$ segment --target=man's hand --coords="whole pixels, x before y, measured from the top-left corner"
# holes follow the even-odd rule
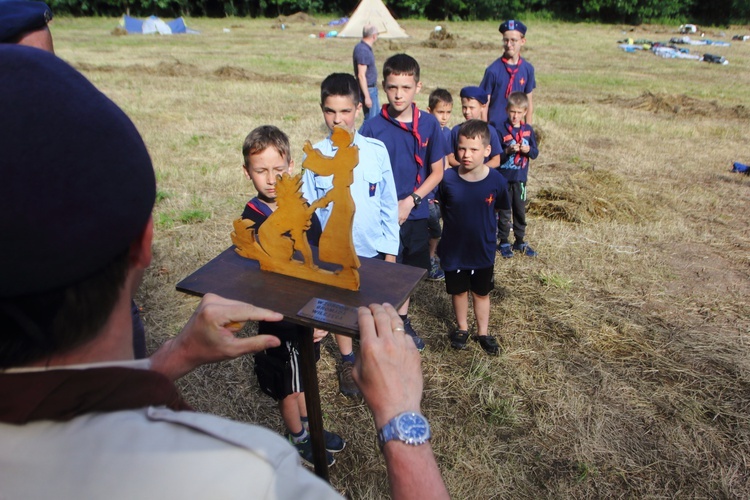
[[[236,338],[235,333],[243,328],[246,321],[281,321],[284,315],[241,302],[227,299],[211,294],[206,294],[188,322],[178,335],[164,344],[151,357],[152,369],[161,373],[174,380],[186,374],[201,365],[235,358],[245,354],[257,352],[280,345],[279,338],[269,335],[261,335],[245,338]]]
[[[360,333],[360,353],[357,357],[353,371],[353,377],[373,415],[376,427],[380,429],[392,418],[401,412],[408,411],[419,412],[423,386],[420,356],[412,339],[404,332],[403,323],[396,310],[389,304],[373,304],[368,308],[360,307],[358,313]]]
[[[372,101],[371,97],[368,92],[364,97],[364,107],[368,109],[368,110],[371,109],[373,104]]]

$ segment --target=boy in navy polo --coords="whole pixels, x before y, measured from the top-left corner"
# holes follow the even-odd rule
[[[396,54],[386,60],[383,69],[383,86],[389,103],[383,106],[378,116],[363,123],[360,132],[364,136],[378,139],[386,145],[392,165],[397,194],[400,229],[400,242],[397,262],[430,270],[428,221],[429,211],[428,204],[421,202],[439,183],[443,176],[444,160],[448,152],[448,147],[436,118],[428,113],[422,113],[414,102],[414,98],[421,88],[419,65],[415,59],[405,54]],[[406,332],[412,337],[419,351],[424,350],[424,343],[414,330],[408,317],[409,298],[399,310]]]
[[[443,231],[438,251],[445,273],[446,292],[451,295],[458,328],[449,335],[451,346],[456,349],[464,349],[468,338],[468,323],[469,291],[471,291],[476,323],[477,335],[473,337],[488,354],[497,355],[500,350],[496,339],[488,334],[490,309],[489,293],[494,287],[494,272],[496,225],[496,210],[506,210],[509,206],[507,184],[503,176],[495,169],[490,168],[483,162],[490,150],[490,127],[486,122],[474,119],[462,124],[459,132],[457,154],[461,164],[457,167],[446,170],[438,191],[438,195],[443,216]]]
[[[460,93],[462,108],[462,113],[466,121],[474,119],[482,119],[486,112],[488,97],[486,93],[481,87],[471,86],[467,86],[462,89]],[[500,157],[502,150],[500,140],[497,132],[494,127],[490,127],[490,141],[491,151],[489,156],[485,158],[485,164],[491,168],[497,168],[500,164]],[[461,124],[452,127],[450,140],[451,152],[448,156],[448,161],[451,166],[458,166],[460,163],[456,156],[456,149],[459,131]]]
[[[500,25],[499,30],[503,36],[504,55],[492,63],[486,70],[480,85],[490,97],[487,121],[496,128],[499,135],[503,134],[502,127],[507,117],[506,111],[507,99],[511,92],[518,91],[526,93],[529,99],[528,110],[526,120],[529,124],[533,123],[533,106],[532,93],[536,85],[534,69],[530,63],[521,57],[521,50],[525,43],[526,26],[522,22],[515,20],[508,20]]]
[[[286,321],[276,322],[261,321],[258,325],[258,333],[276,335],[281,341],[281,345],[255,354],[255,370],[261,389],[278,402],[281,415],[288,432],[288,439],[297,449],[302,459],[309,464],[313,463],[313,453],[311,441],[306,427],[307,413],[301,374],[299,370],[299,341],[302,335],[311,334],[303,327]],[[288,136],[276,127],[268,125],[258,127],[249,133],[243,144],[243,172],[256,188],[257,195],[246,204],[241,218],[254,220],[256,231],[277,208],[275,188],[278,176],[292,171],[294,163],[291,159]],[[331,453],[343,450],[345,443],[341,436],[324,430],[328,466],[336,462]],[[321,225],[314,213],[307,236],[311,244],[317,246],[321,233]],[[319,357],[319,342],[328,332],[315,329],[314,333],[316,356]]]
[[[381,141],[365,137],[355,131],[353,143],[359,148],[359,163],[354,169],[350,192],[356,208],[352,234],[355,250],[358,256],[396,262],[399,244],[398,204],[391,165],[387,149]],[[350,130],[354,130],[356,119],[362,108],[357,81],[352,75],[341,73],[332,73],[321,82],[321,100],[320,105],[327,128],[332,133],[335,126],[343,126]],[[338,372],[340,392],[348,397],[359,396],[360,392],[351,376],[355,360],[352,337],[334,334],[341,356]],[[322,198],[333,188],[333,176],[319,176],[307,168],[303,174],[302,194],[310,201]],[[323,154],[332,157],[337,150],[329,136],[312,146]],[[329,206],[315,210],[324,229],[331,215],[333,207]]]
[[[538,155],[538,148],[533,128],[524,122],[529,103],[527,96],[521,92],[513,92],[508,99],[507,110],[508,118],[503,125],[502,147],[503,147],[502,163],[499,170],[508,182],[508,188],[512,206],[506,210],[501,210],[498,219],[498,250],[504,258],[512,258],[514,250],[530,257],[536,257],[536,253],[524,240],[527,225],[525,216],[526,188],[530,159],[536,159]],[[509,242],[509,235],[511,216],[515,241],[512,248]]]

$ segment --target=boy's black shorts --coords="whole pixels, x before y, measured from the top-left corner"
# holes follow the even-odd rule
[[[470,291],[479,296],[487,296],[494,287],[494,266],[476,270],[463,270],[445,271],[445,281],[447,293],[451,295],[458,295]]]
[[[400,232],[400,238],[399,253],[397,257],[397,262],[415,267],[419,267],[426,270],[430,270],[428,219],[419,219],[417,220],[407,220],[401,225]]]
[[[299,341],[283,341],[280,346],[263,351],[255,355],[255,364],[254,368],[261,390],[266,394],[279,401],[296,392],[304,392],[300,363],[299,348]],[[315,356],[316,362],[320,357],[320,342],[315,342]]]

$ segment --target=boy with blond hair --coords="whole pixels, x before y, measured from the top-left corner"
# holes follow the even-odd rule
[[[494,274],[496,219],[496,211],[508,209],[509,205],[507,184],[503,176],[495,169],[489,168],[484,161],[490,150],[490,126],[481,120],[475,119],[466,122],[460,126],[456,151],[460,162],[459,167],[446,170],[438,191],[444,221],[442,238],[437,250],[446,273],[446,291],[451,295],[458,329],[449,334],[450,345],[455,349],[464,349],[469,336],[468,316],[469,300],[469,291],[471,291],[478,335],[472,337],[489,355],[498,355],[499,347],[494,336],[489,335],[490,292],[494,287]]]
[[[511,199],[511,207],[500,212],[498,220],[498,250],[504,258],[512,258],[514,251],[533,258],[538,254],[524,241],[527,224],[526,220],[525,207],[527,196],[526,189],[530,160],[537,158],[539,152],[533,128],[524,121],[529,105],[528,97],[523,92],[513,92],[508,98],[507,110],[508,118],[503,125],[503,134],[502,141],[503,153],[502,163],[499,170],[508,183],[509,194]],[[510,223],[512,218],[514,241],[512,248],[509,242]]]
[[[443,176],[444,162],[448,149],[437,119],[429,113],[422,113],[413,101],[421,88],[419,63],[408,54],[396,54],[386,60],[383,67],[383,87],[388,100],[377,117],[364,122],[360,130],[361,135],[378,139],[384,143],[388,151],[393,171],[398,201],[398,218],[400,225],[400,242],[397,262],[422,268],[430,271],[428,222],[429,212],[428,205],[421,202],[438,185]],[[414,340],[415,344],[420,351],[424,349],[424,342],[412,327],[408,312],[410,300],[408,298],[399,311],[406,331]]]
[[[281,341],[281,346],[267,349],[255,355],[255,372],[262,391],[278,401],[281,416],[288,431],[287,436],[290,442],[298,451],[302,459],[309,464],[313,464],[313,450],[307,427],[307,414],[302,377],[299,368],[299,342],[302,335],[314,335],[317,357],[319,357],[319,341],[328,333],[317,329],[311,332],[306,328],[286,321],[276,322],[261,321],[258,325],[258,333],[277,336]],[[252,130],[245,139],[242,150],[244,175],[254,184],[257,194],[246,205],[241,218],[254,220],[256,231],[277,208],[275,187],[279,176],[291,173],[294,167],[288,137],[276,126],[266,125]],[[336,462],[332,454],[344,449],[346,442],[337,434],[324,430],[328,466]],[[310,244],[317,246],[321,233],[321,225],[314,213],[307,234]]]
[[[390,160],[385,146],[380,140],[364,137],[355,131],[353,142],[359,149],[359,163],[353,170],[353,182],[349,188],[356,208],[354,216],[352,236],[356,254],[362,257],[383,259],[395,263],[399,245],[398,205]],[[334,127],[339,126],[354,130],[356,120],[362,109],[357,81],[351,74],[333,73],[324,79],[321,85],[321,108],[324,120],[329,132],[333,133]],[[352,337],[334,334],[341,356],[341,361],[338,371],[340,392],[346,396],[352,397],[360,394],[352,376],[355,357]],[[333,187],[333,176],[319,176],[307,168],[303,174],[303,194],[309,202],[324,197]],[[312,146],[326,156],[335,156],[336,150],[330,136]],[[329,205],[315,211],[324,229],[334,207]]]

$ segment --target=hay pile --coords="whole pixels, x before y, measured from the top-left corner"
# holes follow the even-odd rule
[[[548,219],[568,222],[581,223],[603,220],[626,222],[636,221],[639,217],[636,207],[637,205],[634,194],[630,191],[621,177],[609,171],[589,169],[570,176],[557,186],[542,188],[533,199],[528,202],[528,214],[541,216]]]
[[[715,101],[705,101],[687,96],[683,94],[677,95],[655,94],[648,91],[635,98],[608,97],[600,101],[605,104],[613,104],[625,108],[649,111],[655,114],[664,113],[670,113],[675,115],[698,116],[720,116],[724,118],[745,119],[750,118],[750,110],[742,105],[727,107],[721,106]]]
[[[427,41],[422,42],[422,46],[433,48],[445,49],[454,48],[457,46],[457,36],[449,32],[446,27],[437,27],[431,32]]]

